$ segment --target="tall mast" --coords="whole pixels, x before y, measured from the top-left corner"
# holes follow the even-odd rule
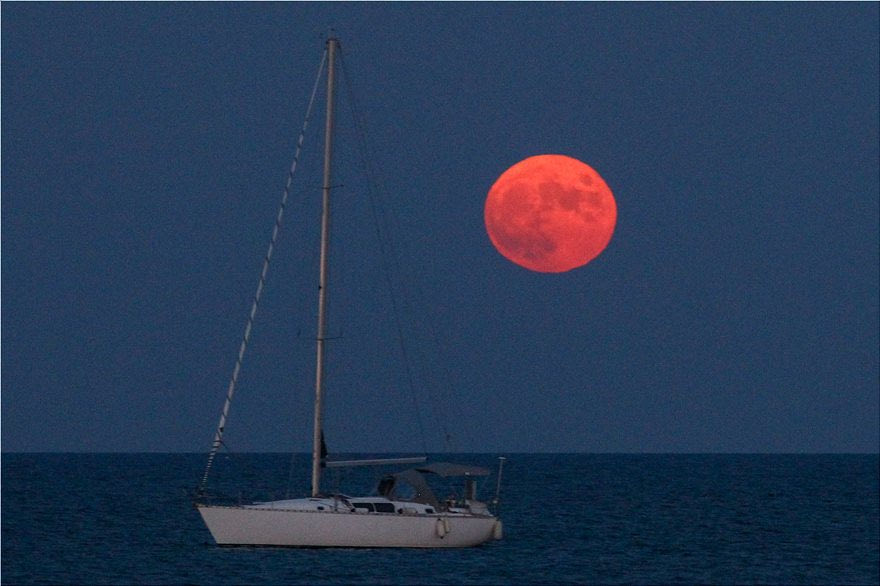
[[[338,40],[332,37],[327,40],[328,66],[324,158],[320,259],[316,367],[314,425],[312,463],[312,481],[311,496],[319,496],[322,464],[322,428],[324,348],[326,329],[326,314],[328,247],[329,236],[332,142],[334,114],[335,56]]]

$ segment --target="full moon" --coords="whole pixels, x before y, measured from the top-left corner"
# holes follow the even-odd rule
[[[491,241],[500,254],[516,264],[533,271],[551,273],[565,272],[584,265],[598,256],[608,245],[616,225],[617,207],[612,192],[598,173],[588,165],[576,159],[564,155],[549,154],[529,157],[510,167],[497,179],[488,192],[484,213],[486,229]]]

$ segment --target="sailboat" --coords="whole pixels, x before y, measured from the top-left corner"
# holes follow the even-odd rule
[[[357,548],[448,548],[476,546],[502,536],[502,522],[490,509],[490,504],[476,499],[476,481],[490,473],[487,468],[442,462],[428,463],[426,457],[412,458],[331,461],[327,457],[322,427],[325,355],[330,192],[334,117],[335,63],[339,45],[338,39],[329,37],[310,104],[310,110],[326,59],[326,108],[319,280],[315,400],[310,494],[301,498],[233,504],[216,504],[205,494],[204,489],[213,460],[220,447],[232,396],[277,232],[280,213],[265,262],[247,327],[195,505],[216,543],[223,546],[338,547]],[[321,479],[324,467],[391,465],[416,465],[380,478],[374,494],[358,497],[323,491]],[[451,497],[439,498],[431,484],[438,479],[459,479],[463,488]],[[499,458],[495,505],[496,513],[504,458]],[[291,174],[295,168],[302,142],[301,134]]]

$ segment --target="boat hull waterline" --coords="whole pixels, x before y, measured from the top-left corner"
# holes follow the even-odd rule
[[[305,511],[234,506],[196,505],[216,544],[223,546],[331,547],[358,548],[404,547],[409,548],[444,548],[471,547],[501,537],[501,521],[493,516],[442,514],[355,513],[344,511]]]

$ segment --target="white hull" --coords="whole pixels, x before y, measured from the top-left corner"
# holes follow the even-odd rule
[[[501,521],[492,516],[444,514],[424,515],[412,515],[392,513],[357,513],[330,511],[304,511],[249,507],[196,505],[217,545],[304,547],[350,547],[449,548],[474,546],[501,536]]]

